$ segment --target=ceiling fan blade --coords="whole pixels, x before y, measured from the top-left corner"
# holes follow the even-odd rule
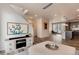
[[[44,7],[42,8],[45,9],[46,9],[54,3],[50,3]]]

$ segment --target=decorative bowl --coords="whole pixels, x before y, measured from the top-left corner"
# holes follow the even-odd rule
[[[57,50],[59,47],[55,44],[46,44],[45,47],[52,50]]]

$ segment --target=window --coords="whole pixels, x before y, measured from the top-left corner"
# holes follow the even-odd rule
[[[52,29],[54,32],[61,33],[61,26],[62,28],[61,24],[52,24]]]

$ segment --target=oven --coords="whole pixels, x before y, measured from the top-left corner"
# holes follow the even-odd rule
[[[26,39],[19,39],[21,40],[16,40],[16,49],[23,48],[21,47],[26,47]]]

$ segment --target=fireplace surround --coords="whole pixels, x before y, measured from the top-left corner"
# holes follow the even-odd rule
[[[26,47],[26,39],[19,39],[21,40],[16,40],[16,49],[24,47]]]
[[[10,55],[14,54],[18,54],[24,51],[27,51],[28,48],[33,45],[33,37],[31,36],[21,36],[23,37],[18,37],[10,38],[7,40],[6,41],[5,54],[9,54]]]

